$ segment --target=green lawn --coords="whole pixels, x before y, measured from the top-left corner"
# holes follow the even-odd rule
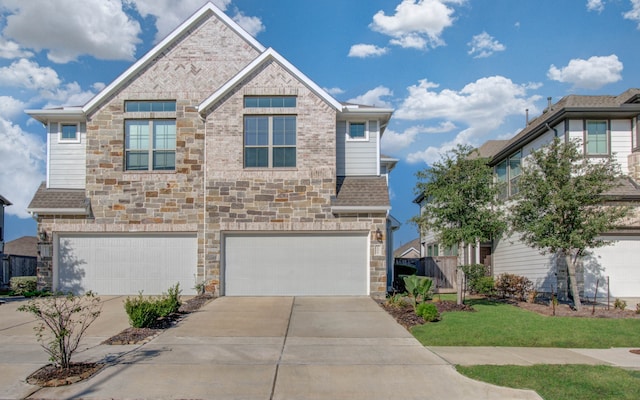
[[[516,366],[494,366],[484,365],[467,367],[457,366],[459,372],[473,379],[508,387],[534,390],[546,400],[600,400],[604,399],[635,400],[640,397],[640,371],[631,371],[605,366],[571,365],[537,365],[528,367]]]
[[[631,347],[640,347],[640,319],[614,319],[563,317],[547,317],[506,304],[483,300],[468,300],[467,304],[473,305],[477,312],[453,312],[443,313],[441,321],[414,327],[411,332],[424,346],[498,346],[531,347],[590,348]]]

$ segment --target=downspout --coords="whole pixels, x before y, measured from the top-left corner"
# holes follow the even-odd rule
[[[206,238],[207,230],[207,211],[206,200],[207,196],[206,192],[207,180],[207,127],[206,118],[199,114],[200,118],[204,125],[204,162],[203,169],[204,167],[203,178],[202,210],[202,214],[203,219],[202,223],[203,229],[203,240],[204,246],[202,256],[203,273],[203,277],[202,284],[206,285],[207,279],[206,253],[207,243],[207,236]],[[204,286],[203,287],[204,292]]]
[[[559,137],[558,134],[558,132],[556,128],[552,128],[548,123],[545,123],[545,127],[546,126],[548,130],[553,130],[554,132],[554,137]]]

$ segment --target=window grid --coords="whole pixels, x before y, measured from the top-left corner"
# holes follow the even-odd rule
[[[78,128],[77,124],[61,124],[61,127],[60,140],[65,141],[74,141],[78,140]]]
[[[604,155],[608,154],[608,142],[607,121],[586,121],[586,145],[585,150],[587,155]]]
[[[125,112],[176,112],[176,101],[157,101],[125,101]]]
[[[244,125],[244,164],[245,168],[271,168],[296,167],[296,116],[245,116]]]
[[[244,108],[295,108],[297,105],[297,98],[294,96],[245,96],[244,101]]]
[[[349,139],[356,140],[363,140],[367,139],[366,122],[349,122],[348,133]]]
[[[125,120],[125,170],[175,170],[176,128],[175,120],[169,120],[142,119],[138,120]]]

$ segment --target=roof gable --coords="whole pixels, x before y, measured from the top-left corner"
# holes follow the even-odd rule
[[[84,114],[89,114],[106,99],[115,92],[119,90],[129,79],[144,68],[190,29],[195,26],[203,20],[214,16],[224,23],[241,37],[251,46],[261,53],[266,48],[261,44],[246,31],[217,7],[209,1],[188,19],[175,29],[166,37],[147,53],[81,108]]]
[[[306,76],[272,48],[269,48],[244,68],[230,80],[222,86],[206,99],[198,106],[198,112],[203,113],[217,101],[223,97],[232,90],[247,77],[266,63],[271,61],[275,61],[298,79],[313,92],[338,111],[342,109],[341,103],[336,100]]]

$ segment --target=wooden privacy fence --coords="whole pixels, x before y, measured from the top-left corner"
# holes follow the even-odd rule
[[[457,284],[456,275],[458,259],[457,256],[441,256],[437,257],[426,257],[420,259],[418,270],[418,275],[422,275],[431,278],[433,281],[433,286],[436,291],[441,293],[446,292],[455,292],[457,289]]]
[[[37,259],[35,257],[2,255],[0,262],[0,285],[8,287],[11,277],[24,276],[36,276]]]

